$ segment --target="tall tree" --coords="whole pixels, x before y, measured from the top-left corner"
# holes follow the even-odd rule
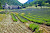
[[[0,3],[0,9],[1,7],[1,1]]]

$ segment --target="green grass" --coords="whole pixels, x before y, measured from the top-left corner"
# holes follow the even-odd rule
[[[17,22],[17,20],[13,13],[11,13],[12,18],[14,22]]]

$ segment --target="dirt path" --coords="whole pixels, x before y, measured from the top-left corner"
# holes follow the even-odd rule
[[[14,22],[13,24],[13,22],[9,23],[7,22],[3,22],[5,23],[0,23],[0,33],[33,33],[21,23]]]

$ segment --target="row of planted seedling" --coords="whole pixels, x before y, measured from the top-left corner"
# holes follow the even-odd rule
[[[39,25],[32,23],[28,24],[29,26],[28,25],[29,29],[30,29],[36,33],[41,33],[39,32],[40,30],[39,31],[40,26]],[[18,14],[14,13],[16,14],[11,13],[11,17],[12,16],[14,15],[18,17],[20,21],[24,23],[29,21],[27,21],[27,20],[22,17]]]
[[[34,17],[34,19],[26,16],[20,15],[23,17],[29,20],[34,22],[39,23],[44,23],[42,22],[41,21],[40,19],[40,21],[35,19]]]
[[[27,15],[20,15],[23,17],[27,19],[36,23],[44,24],[49,25],[50,25],[50,19],[44,19],[39,16],[38,15],[38,19],[35,14],[35,17],[34,17]],[[47,21],[47,22],[46,23],[46,21]]]
[[[17,22],[17,20],[14,14],[12,13],[11,12],[12,20],[15,22]]]
[[[36,24],[32,23],[29,24],[29,30],[30,28],[33,32],[38,33],[42,33],[42,32],[41,28],[39,31],[40,26]]]
[[[18,14],[15,14],[15,16],[17,16],[20,21],[24,23],[25,22],[29,22],[27,20],[22,17]]]
[[[27,17],[33,18],[33,20],[36,19],[37,22],[42,21],[40,22],[41,23],[41,22],[47,25],[50,25],[50,19],[48,18],[46,19],[46,18],[43,18],[41,16],[36,16],[36,15],[30,16],[30,15],[26,15]],[[35,16],[35,17],[34,16]],[[38,21],[37,21],[38,20]]]
[[[32,23],[30,25],[29,23],[29,27],[28,25],[29,29],[32,29],[30,30],[35,31],[35,33],[40,33],[38,32],[40,27],[40,26],[36,24]],[[29,21],[27,20],[20,15],[19,14],[15,14],[19,19],[22,23],[23,22],[24,23]]]

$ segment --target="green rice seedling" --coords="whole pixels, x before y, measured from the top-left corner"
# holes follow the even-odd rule
[[[33,23],[29,25],[29,28],[32,29],[32,27],[34,24]]]
[[[33,21],[33,19],[25,16],[22,16],[25,18],[31,21]]]
[[[38,23],[43,24],[45,21],[44,22],[42,18],[33,18],[35,19],[31,18],[25,16],[21,16],[27,19],[36,23]]]
[[[42,16],[37,16],[40,17]]]
[[[43,19],[47,22],[50,22],[50,19]]]
[[[45,22],[45,24],[50,26],[50,22]]]
[[[13,21],[17,22],[17,20],[13,13],[11,13],[11,14]]]
[[[37,20],[41,20],[43,18],[36,18]]]
[[[39,23],[42,24],[45,22],[42,20],[37,20],[33,22]]]
[[[34,15],[32,16],[36,16],[38,15]]]
[[[29,27],[32,31],[39,30],[39,25],[31,23],[29,26]]]
[[[25,16],[32,18],[36,18],[34,16],[27,15]]]
[[[22,17],[18,15],[16,15],[20,20],[20,21],[24,23],[25,22],[29,22],[27,20]]]

